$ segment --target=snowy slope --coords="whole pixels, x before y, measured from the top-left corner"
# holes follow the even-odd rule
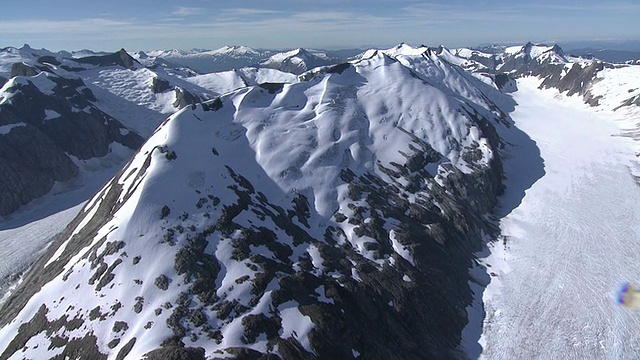
[[[219,93],[202,87],[179,76],[174,75],[162,69],[151,70],[146,68],[131,70],[120,67],[102,67],[95,69],[86,70],[78,73],[98,96],[97,106],[119,119],[132,129],[144,136],[148,136],[166,117],[185,105],[176,102],[178,94],[174,89],[179,88],[203,100],[215,97]],[[154,80],[166,82],[166,88],[154,91],[153,86]]]
[[[165,351],[205,351],[207,356],[255,355],[272,353],[284,358],[320,357],[327,358],[451,357],[455,354],[470,297],[466,276],[482,232],[490,231],[481,215],[490,210],[500,190],[501,171],[494,126],[503,127],[502,119],[492,112],[486,98],[478,105],[462,96],[451,96],[452,89],[430,84],[398,60],[377,51],[350,65],[323,69],[302,83],[273,84],[243,88],[203,104],[181,110],[163,123],[125,168],[87,203],[79,216],[26,277],[22,285],[0,312],[0,357],[47,357],[69,354],[70,349],[81,347],[83,357],[138,358],[150,351],[159,359]],[[461,88],[471,89],[467,79],[448,69]],[[34,327],[20,327],[24,323],[41,324]],[[445,68],[452,66],[442,61],[436,65]]]
[[[505,117],[504,112],[496,104],[500,104],[502,95],[496,90],[494,82],[485,77],[464,71],[461,67],[466,64],[464,60],[454,55],[445,47],[431,48],[422,46],[415,48],[406,44],[401,44],[393,48],[384,50],[385,54],[394,57],[404,65],[411,69],[421,78],[427,82],[447,91],[452,96],[460,98],[465,102],[481,105],[483,109],[499,117]],[[486,87],[487,83],[492,87]]]
[[[265,83],[292,83],[297,82],[297,76],[293,74],[274,69],[262,68],[241,68],[241,69],[212,73],[186,78],[185,80],[206,89],[210,90],[219,95],[224,94],[243,87]]]

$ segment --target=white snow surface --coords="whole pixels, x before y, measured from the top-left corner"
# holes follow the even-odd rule
[[[518,105],[512,115],[516,125],[536,142],[544,163],[544,175],[538,179],[526,179],[536,165],[515,140],[504,159],[507,189],[502,201],[503,211],[510,211],[509,203],[522,197],[517,192],[530,180],[536,181],[526,191],[523,200],[500,221],[501,232],[506,239],[490,244],[491,255],[481,261],[492,274],[491,282],[483,294],[486,316],[481,341],[483,359],[558,359],[640,359],[640,312],[622,307],[616,302],[616,292],[623,281],[640,281],[640,223],[640,188],[629,170],[639,146],[630,138],[620,136],[622,131],[614,113],[589,109],[579,97],[568,98],[554,90],[538,90],[539,79],[526,78],[518,81],[519,91],[513,94]]]
[[[296,75],[278,70],[274,69],[249,67],[233,70],[212,73],[185,78],[187,82],[191,83],[220,95],[248,86],[264,83],[294,83],[298,81]]]

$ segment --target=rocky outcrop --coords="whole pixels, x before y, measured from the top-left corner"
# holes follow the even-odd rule
[[[565,71],[565,64],[548,64],[531,70],[531,75],[537,76],[544,79],[541,85],[542,88],[556,88],[562,93],[566,92],[569,97],[575,94],[582,95],[586,103],[592,106],[598,106],[598,99],[588,92],[588,90],[592,84],[598,81],[597,74],[606,68],[613,68],[614,65],[598,61],[587,64],[574,63],[568,72]]]
[[[190,106],[201,102],[201,99],[196,95],[194,95],[188,91],[179,87],[174,88],[175,94],[175,99],[172,104],[174,108],[181,109],[187,106]]]
[[[155,94],[161,93],[171,89],[170,83],[166,80],[162,79],[158,77],[153,77],[152,80],[150,87],[151,87],[151,91]]]
[[[10,77],[21,76],[34,76],[41,72],[40,71],[34,67],[28,65],[22,62],[17,62],[19,63],[14,63],[11,68],[11,70]]]
[[[79,63],[89,64],[97,66],[121,66],[128,69],[133,70],[136,68],[136,64],[139,65],[138,61],[136,60],[127,53],[125,49],[121,49],[121,50],[115,53],[109,55],[97,56],[93,56],[81,58],[76,60]]]
[[[56,181],[62,182],[70,180],[77,175],[78,169],[71,160],[53,140],[35,126],[19,126],[14,128],[7,135],[0,135],[0,186],[0,215],[6,215],[34,199],[44,195],[51,189]]]

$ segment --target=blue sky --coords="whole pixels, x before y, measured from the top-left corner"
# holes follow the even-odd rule
[[[402,42],[419,45],[471,46],[490,43],[561,42],[580,40],[637,40],[640,36],[640,1],[583,1],[551,0],[518,2],[497,0],[493,1],[471,0],[452,1],[348,0],[262,0],[258,1],[196,0],[181,4],[165,0],[107,0],[103,1],[41,0],[3,0],[0,15],[0,46],[20,46],[25,43],[54,50],[78,50],[84,48],[113,51],[123,47],[131,51],[164,48],[216,48],[226,45],[245,45],[257,48],[281,49],[299,47],[332,48],[367,47],[387,47]]]

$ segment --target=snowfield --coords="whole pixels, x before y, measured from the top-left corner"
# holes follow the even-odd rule
[[[483,294],[486,315],[481,342],[484,359],[640,359],[640,311],[621,307],[616,300],[616,292],[623,281],[640,282],[640,208],[640,188],[630,173],[637,147],[633,140],[618,135],[624,130],[615,120],[618,115],[605,111],[595,111],[582,103],[579,97],[568,98],[554,90],[538,90],[539,79],[526,78],[518,81],[519,90],[512,95],[518,104],[511,115],[516,125],[536,142],[544,163],[544,175],[536,181],[535,162],[530,162],[531,154],[518,148],[518,142],[513,140],[504,160],[507,187],[502,203],[500,227],[504,237],[489,246],[491,254],[482,261],[491,275],[491,282]],[[517,192],[535,180],[523,197]],[[521,197],[521,203],[510,211]]]

